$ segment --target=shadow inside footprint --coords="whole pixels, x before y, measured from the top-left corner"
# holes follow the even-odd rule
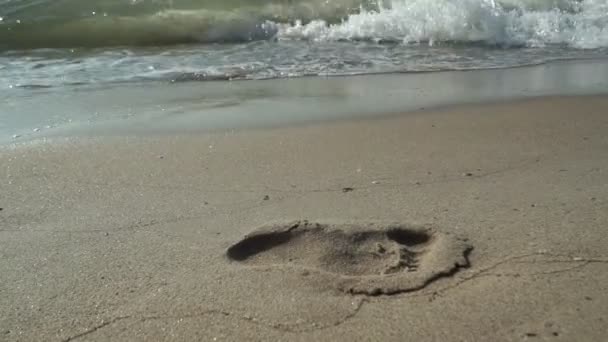
[[[430,240],[431,236],[428,231],[409,229],[399,227],[390,229],[386,233],[387,237],[403,245],[408,246],[414,246],[418,245],[425,244]]]
[[[237,261],[243,261],[254,255],[285,243],[289,241],[292,237],[289,231],[284,232],[277,232],[273,233],[252,235],[247,239],[241,241],[229,249],[227,253],[228,257]]]
[[[228,249],[227,254],[229,259],[251,266],[285,267],[306,269],[322,276],[331,275],[338,289],[352,293],[377,294],[385,294],[409,291],[422,287],[442,274],[447,274],[467,265],[466,252],[470,247],[460,239],[449,239],[447,235],[436,232],[429,228],[398,225],[354,224],[322,224],[299,221],[291,224],[268,226],[255,231]]]

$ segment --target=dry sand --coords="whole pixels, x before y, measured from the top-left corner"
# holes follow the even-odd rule
[[[3,147],[0,153],[0,341],[292,340],[467,341],[605,341],[608,331],[608,97],[588,97],[547,98],[492,105],[469,106],[401,115],[384,119],[208,134],[76,138]]]

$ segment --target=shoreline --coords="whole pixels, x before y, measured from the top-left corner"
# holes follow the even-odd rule
[[[0,107],[0,143],[11,143],[49,137],[55,137],[165,133],[222,131],[234,129],[293,126],[304,124],[379,117],[399,113],[471,104],[493,103],[551,96],[597,95],[608,92],[608,61],[565,61],[520,68],[441,72],[422,74],[390,74],[324,78],[320,77],[270,80],[263,82],[213,82],[169,84],[114,85],[98,89],[71,88],[56,92],[23,92],[18,96],[4,95],[0,100],[4,102]]]
[[[83,136],[0,147],[1,179],[0,260],[0,326],[7,341],[28,340],[321,340],[448,340],[522,341],[535,338],[598,341],[608,334],[607,256],[608,194],[608,137],[607,96],[578,97],[574,96],[452,107],[373,120],[344,120],[283,127],[191,134]],[[306,220],[347,232],[361,230],[380,231],[374,222],[392,222],[408,227],[431,226],[435,235],[410,240],[412,232],[399,238],[414,247],[413,283],[445,269],[445,260],[457,260],[459,268],[412,291],[394,295],[373,296],[374,288],[364,288],[355,294],[344,292],[344,278],[349,285],[360,276],[380,278],[378,288],[389,288],[376,258],[351,261],[331,249],[352,243],[348,238],[334,241],[336,235],[306,235],[305,245],[294,238],[249,259],[227,253],[258,228],[272,222],[286,230],[294,220]],[[385,240],[364,240],[349,252],[357,256]],[[469,245],[473,248],[469,256],[456,253]],[[455,237],[466,238],[466,244],[453,242]],[[364,281],[351,286],[369,286]]]

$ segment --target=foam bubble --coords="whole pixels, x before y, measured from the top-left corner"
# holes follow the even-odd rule
[[[393,0],[390,4],[386,4],[377,10],[363,10],[359,13],[350,15],[346,20],[336,24],[329,24],[321,19],[304,24],[298,20],[292,24],[277,24],[279,28],[278,35],[279,39],[300,39],[318,41],[355,40],[390,41],[408,43],[427,43],[431,45],[437,42],[480,42],[490,44],[514,46],[544,46],[548,44],[560,44],[575,48],[595,48],[608,46],[608,4],[605,0],[563,1],[522,1],[512,0],[501,2],[493,0]]]

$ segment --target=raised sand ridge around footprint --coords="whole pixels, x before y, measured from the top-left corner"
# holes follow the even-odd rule
[[[377,223],[355,224],[327,224],[298,221],[292,223],[270,225],[258,229],[246,236],[227,250],[228,259],[253,267],[271,267],[288,269],[302,273],[306,279],[314,282],[315,277],[328,278],[334,288],[347,293],[374,295],[414,291],[422,288],[440,277],[450,275],[462,268],[469,266],[467,255],[472,248],[464,239],[440,232],[429,227],[418,227],[399,224],[381,224]]]

